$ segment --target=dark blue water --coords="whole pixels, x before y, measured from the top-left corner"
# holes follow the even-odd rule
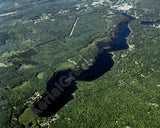
[[[127,41],[126,36],[127,38],[130,32],[129,28],[128,27],[128,22],[123,22],[125,23],[120,23],[118,26],[118,30],[119,30],[116,36],[116,38],[113,38],[111,43],[109,44],[110,48],[109,50],[110,52],[117,51],[121,50],[128,49],[128,44],[127,46],[126,41]]]
[[[160,20],[156,20],[158,21],[153,21],[141,22],[141,24],[148,25],[155,24],[156,23],[160,23]]]
[[[130,33],[131,32],[128,27],[128,23],[135,19],[135,18],[132,17],[127,15],[128,14],[124,13],[121,14],[127,17],[126,21],[119,23],[117,29],[118,29],[114,37],[113,37],[111,42],[109,42],[109,47],[111,48],[103,50],[96,58],[95,60],[95,64],[89,68],[89,69],[85,71],[78,77],[77,76],[77,80],[86,81],[90,81],[94,80],[98,78],[111,69],[111,68],[114,64],[114,61],[112,59],[112,54],[109,53],[111,52],[118,51],[128,49],[129,47],[126,42],[127,42],[127,40],[126,38]],[[98,48],[101,49],[107,45],[103,42],[98,42],[97,45]]]
[[[39,110],[39,103],[46,102],[47,105],[46,108],[41,111],[42,112],[38,111],[39,116],[50,116],[55,113],[65,105],[69,100],[73,99],[72,93],[77,89],[76,85],[76,81],[90,81],[94,80],[98,78],[111,69],[114,64],[114,62],[112,59],[112,54],[109,53],[112,52],[121,50],[128,49],[127,41],[126,38],[130,33],[131,32],[128,27],[128,23],[135,19],[134,18],[130,16],[129,16],[125,13],[121,14],[127,17],[126,18],[125,21],[122,22],[117,25],[117,32],[116,30],[115,35],[109,43],[110,44],[103,42],[97,42],[96,46],[99,48],[99,53],[95,59],[95,62],[89,69],[83,70],[81,68],[73,70],[69,69],[64,71],[56,72],[58,73],[54,74],[50,81],[48,81],[47,86],[47,90],[43,95],[41,100],[35,103],[35,104],[34,108],[38,108]],[[59,96],[54,99],[50,94],[51,94],[53,90],[57,89],[60,93],[61,92]],[[65,87],[60,84],[60,80],[62,83],[70,83]],[[64,80],[61,80],[60,79],[65,76],[67,76],[68,77]],[[105,46],[109,46],[109,49],[104,49]],[[60,87],[56,87],[58,86],[54,83],[58,83]],[[43,99],[47,99],[47,101],[45,100]],[[66,82],[69,81],[71,82]]]
[[[129,22],[130,22],[136,18],[134,18],[132,17],[127,15],[126,13],[120,13],[124,16],[127,17],[127,20],[118,24],[118,32],[114,35],[116,36],[112,38],[112,42],[109,43],[110,48],[109,51],[110,52],[117,51],[121,50],[128,49],[127,41],[126,36],[127,38],[130,33],[131,32],[128,27]]]

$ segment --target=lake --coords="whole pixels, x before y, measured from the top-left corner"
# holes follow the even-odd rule
[[[157,23],[160,23],[160,20],[156,20],[158,21],[149,21],[143,22],[145,21],[141,22],[141,24],[145,25],[149,25]]]
[[[127,15],[126,13],[122,13],[126,18],[126,20],[122,22],[117,25],[117,31],[116,31],[114,36],[111,41],[112,42],[107,43],[103,42],[97,42],[96,45],[99,49],[100,50],[99,54],[95,58],[95,63],[88,69],[78,69],[72,70],[70,69],[58,72],[55,74],[53,76],[48,82],[47,85],[47,91],[43,94],[41,99],[37,102],[34,104],[33,111],[40,116],[45,117],[50,116],[54,114],[58,111],[69,101],[73,98],[72,93],[77,89],[76,85],[76,81],[90,81],[94,80],[98,78],[110,70],[114,64],[114,62],[112,58],[112,54],[110,52],[118,51],[128,49],[129,47],[127,44],[127,40],[126,38],[130,33],[131,32],[128,27],[129,22],[130,22],[136,18]],[[109,47],[108,49],[102,49],[106,46],[110,46]]]

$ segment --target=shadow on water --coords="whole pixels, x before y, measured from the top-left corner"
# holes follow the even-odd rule
[[[76,80],[85,81],[90,81],[94,80],[98,78],[111,69],[114,64],[114,62],[112,59],[112,54],[110,54],[110,52],[128,49],[128,46],[126,42],[126,37],[129,35],[130,31],[127,24],[135,18],[133,18],[124,13],[123,15],[127,17],[127,21],[119,23],[117,26],[118,31],[116,32],[115,36],[109,44],[110,48],[102,50],[95,59],[95,62],[93,66],[86,70],[83,70],[79,69],[74,71],[69,69],[64,71],[57,72],[51,79],[47,84],[47,90],[43,95],[41,99],[37,102],[35,104],[32,110],[37,114],[42,117],[46,117],[50,116],[54,114],[62,108],[66,103],[72,99],[73,99],[72,93],[77,89],[76,84]],[[98,42],[97,46],[101,51],[101,48],[104,48],[104,42]]]
[[[72,93],[77,89],[75,80],[69,80],[68,82],[64,81],[67,80],[63,78],[65,75],[65,78],[69,78],[69,74],[73,71],[69,69],[68,70],[60,71],[53,75],[53,76],[47,84],[47,91],[43,94],[41,99],[37,102],[35,104],[33,111],[41,117],[47,117],[52,115],[58,111],[69,101],[73,99]],[[43,103],[46,102],[46,104]],[[36,107],[36,111],[35,109]],[[38,108],[40,109],[37,109]]]

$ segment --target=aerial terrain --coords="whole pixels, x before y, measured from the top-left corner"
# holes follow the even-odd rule
[[[160,1],[156,0],[0,0],[0,128],[160,128],[160,7]]]

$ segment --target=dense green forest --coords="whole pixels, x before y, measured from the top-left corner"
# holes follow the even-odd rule
[[[152,25],[144,25],[140,23],[143,21],[154,21],[159,20],[159,2],[155,0],[148,1],[146,0],[139,0],[128,2],[128,0],[109,1],[109,0],[100,1],[96,0],[45,0],[28,0],[24,1],[18,0],[0,0],[0,89],[0,127],[5,128],[33,128],[37,127],[52,128],[120,128],[141,128],[152,127],[156,128],[160,127],[160,112],[159,108],[160,100],[160,79],[159,81],[160,72],[159,49],[160,35],[159,22]],[[73,94],[74,98],[70,101],[54,115],[49,117],[39,117],[33,114],[30,108],[32,107],[35,101],[37,101],[46,90],[46,84],[52,78],[56,72],[68,69],[76,69],[81,61],[86,70],[95,63],[95,58],[99,52],[96,46],[96,42],[110,42],[117,30],[117,25],[125,20],[125,16],[120,14],[124,12],[137,18],[128,24],[131,32],[127,38],[127,42],[129,49],[112,52],[114,64],[110,71],[93,81],[76,81],[77,90]],[[117,6],[125,6],[122,4],[127,4],[133,8],[126,10],[119,10]],[[76,21],[76,25],[71,36],[71,31]],[[85,65],[86,60],[90,65]]]

